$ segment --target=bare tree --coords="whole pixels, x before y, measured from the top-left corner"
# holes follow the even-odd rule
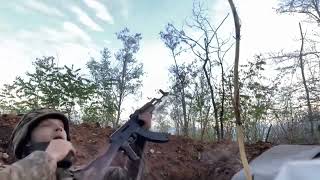
[[[277,10],[279,13],[294,13],[303,14],[307,16],[310,21],[316,22],[320,25],[320,21],[319,0],[281,0],[279,7]]]
[[[122,41],[123,47],[115,54],[115,58],[119,63],[118,67],[115,70],[114,75],[118,82],[115,89],[114,93],[116,97],[116,103],[117,117],[115,122],[113,122],[113,128],[119,125],[122,107],[124,99],[130,94],[134,94],[137,93],[139,88],[141,87],[142,83],[141,77],[143,76],[143,66],[140,62],[139,64],[134,56],[139,50],[140,42],[142,38],[140,33],[130,34],[129,29],[125,28],[116,34],[118,39]]]
[[[168,26],[167,24],[165,31],[160,33],[161,38],[164,42],[166,46],[170,49],[174,62],[174,67],[175,69],[173,71],[178,81],[177,85],[178,87],[178,92],[180,93],[183,112],[183,134],[188,137],[189,122],[187,118],[186,101],[186,96],[185,92],[186,86],[186,75],[182,68],[178,65],[177,61],[177,57],[180,53],[178,49],[178,45],[180,44],[181,40],[179,37],[175,36],[175,32],[174,34],[175,29],[169,24]]]
[[[206,80],[209,88],[214,115],[215,123],[215,130],[218,141],[223,138],[223,121],[219,123],[219,109],[218,104],[219,104],[218,100],[217,95],[219,95],[215,90],[214,84],[212,81],[212,72],[211,72],[213,64],[212,54],[216,51],[213,44],[214,40],[218,30],[222,25],[225,21],[227,19],[228,15],[224,18],[217,28],[214,28],[211,24],[209,19],[206,14],[202,4],[198,4],[194,3],[193,9],[193,13],[191,23],[187,23],[187,27],[188,27],[192,30],[200,31],[202,35],[199,37],[194,37],[185,33],[184,31],[180,31],[171,25],[174,30],[176,36],[180,37],[181,41],[185,43],[185,44],[190,47],[186,50],[191,50],[198,59],[202,61],[202,69],[205,75]],[[223,119],[224,110],[220,110],[220,119]],[[221,55],[220,58],[224,57],[224,55]],[[223,72],[223,65],[222,67],[221,67]],[[222,77],[223,81],[225,79]]]
[[[299,23],[299,26],[301,38],[301,46],[299,56],[300,67],[303,83],[305,90],[307,102],[308,111],[308,115],[310,123],[311,133],[311,137],[314,138],[314,129],[312,111],[310,100],[309,89],[307,85],[305,74],[303,57],[304,45],[304,36],[305,36],[302,31],[301,23]]]

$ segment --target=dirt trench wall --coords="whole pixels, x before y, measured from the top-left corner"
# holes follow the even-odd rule
[[[170,142],[163,144],[158,144],[148,143],[145,150],[146,165],[145,170],[145,180],[205,180],[209,179],[222,180],[229,180],[235,173],[241,169],[239,154],[237,143],[228,141],[216,143],[203,143],[187,138],[175,136],[170,136]],[[77,154],[76,165],[82,165],[92,160],[107,149],[108,138],[114,130],[111,128],[102,128],[89,124],[81,124],[79,125],[71,125],[70,129],[72,142],[77,150]],[[8,151],[8,145],[11,133],[16,123],[19,121],[20,117],[13,115],[0,115],[0,163],[10,164],[12,160]],[[250,145],[246,145],[249,161],[271,147],[271,144],[261,142]]]

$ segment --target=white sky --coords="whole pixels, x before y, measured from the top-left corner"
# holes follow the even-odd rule
[[[76,64],[76,67],[83,68],[91,56],[97,56],[101,48],[96,45],[91,38],[84,34],[71,23],[66,22],[61,31],[56,31],[43,28],[34,33],[21,31],[14,36],[6,37],[0,36],[0,87],[5,83],[11,83],[17,75],[21,75],[31,69],[33,60],[37,57],[48,55],[58,56],[59,63],[69,65]],[[241,40],[240,59],[242,63],[256,54],[265,52],[276,51],[283,49],[290,49],[300,47],[294,40],[299,36],[298,21],[297,17],[276,14],[274,8],[277,4],[277,0],[235,0],[241,20],[242,25],[241,34]],[[159,40],[142,40],[141,49],[138,55],[138,59],[142,59],[146,74],[144,79],[142,91],[144,93],[142,98],[127,103],[128,107],[127,110],[141,106],[147,99],[147,97],[152,97],[157,95],[157,89],[168,90],[168,67],[173,61],[169,54],[169,50],[165,48],[162,42]],[[227,0],[218,0],[214,5],[212,13],[216,17],[218,22],[228,13],[230,13],[229,19],[224,26],[223,32],[235,34],[233,30],[234,26],[231,11]],[[94,30],[98,31],[102,30],[99,26],[88,20],[86,16],[82,14],[81,9],[73,8],[72,10],[79,15],[81,22],[93,26]],[[48,43],[44,44],[36,39],[33,39],[35,35],[40,35],[48,32],[53,37],[48,39]],[[80,41],[85,42],[86,45],[67,42],[61,44],[61,40],[69,39],[71,34]],[[29,40],[27,43],[20,40],[22,37]],[[4,24],[0,24],[0,30],[6,28]],[[232,50],[231,56],[234,55]],[[32,42],[33,46],[29,46]],[[46,50],[43,50],[44,45]],[[60,40],[59,44],[56,42]]]

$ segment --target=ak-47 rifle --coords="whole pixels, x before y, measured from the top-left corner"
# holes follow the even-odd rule
[[[164,143],[169,141],[167,133],[162,133],[152,132],[143,128],[144,122],[141,120],[139,120],[139,114],[146,112],[151,112],[155,109],[155,105],[159,103],[163,97],[167,96],[168,92],[159,91],[163,94],[160,98],[154,98],[132,114],[130,115],[130,119],[122,126],[113,133],[110,138],[110,144],[108,149],[103,155],[99,157],[84,168],[80,170],[75,172],[76,179],[83,180],[87,180],[91,179],[98,180],[103,180],[104,176],[108,171],[111,163],[119,151],[124,151],[131,161],[139,168],[134,172],[130,172],[129,168],[129,175],[131,179],[140,180],[142,174],[143,164],[142,160],[144,146],[146,141],[158,143]]]

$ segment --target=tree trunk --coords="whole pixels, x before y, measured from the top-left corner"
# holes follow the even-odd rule
[[[181,89],[181,99],[183,114],[183,128],[182,126],[183,134],[184,136],[188,136],[189,132],[188,134],[189,125],[188,122],[186,109],[185,94],[185,87],[184,80],[182,78],[181,74],[179,73],[179,69],[177,64],[176,57],[173,50],[172,51],[172,55],[174,59],[176,68],[176,72],[182,88]]]
[[[213,89],[210,78],[207,71],[206,66],[209,60],[209,53],[208,48],[207,41],[205,38],[206,50],[206,59],[204,60],[203,69],[204,70],[207,81],[210,91],[212,104],[213,104],[214,113],[215,121],[215,129],[217,134],[217,138],[219,142],[221,138],[220,133],[219,127],[218,112],[217,106],[215,101]]]
[[[236,42],[235,56],[234,73],[234,109],[236,121],[237,137],[239,146],[240,156],[244,169],[245,175],[247,180],[252,180],[252,176],[250,170],[247,157],[246,156],[244,144],[243,130],[241,121],[240,108],[240,104],[239,85],[239,81],[238,68],[239,64],[240,44],[240,24],[238,15],[234,4],[232,0],[228,0],[233,14],[235,26]]]
[[[116,128],[119,124],[121,113],[121,107],[123,100],[124,93],[125,87],[125,77],[127,69],[127,59],[125,59],[123,63],[122,73],[120,82],[119,91],[119,98],[117,108],[117,116],[116,121],[117,122],[113,123],[113,127]]]
[[[218,36],[216,34],[216,40],[218,47],[217,54],[219,62],[221,69],[221,79],[222,93],[221,102],[220,117],[220,127],[221,139],[224,139],[224,121],[223,119],[224,115],[224,111],[225,93],[225,76],[224,71],[223,60],[224,54],[221,58],[221,47]]]
[[[203,137],[205,132],[206,132],[208,120],[209,119],[210,107],[209,107],[206,113],[206,115],[204,119],[203,126],[203,128],[201,132],[201,141],[203,141]]]
[[[202,109],[201,107],[199,115],[200,121],[200,140],[203,141],[203,134],[204,130],[203,132],[204,126],[204,119],[202,113],[203,112]]]
[[[299,60],[301,72],[302,77],[303,81],[304,88],[306,93],[307,104],[308,110],[308,118],[310,123],[311,133],[311,137],[314,141],[314,127],[312,115],[312,107],[311,107],[309,91],[306,81],[304,69],[304,65],[302,55],[303,57],[304,40],[303,32],[302,31],[301,25],[299,22],[299,26],[301,38],[301,47],[300,51]]]
[[[185,95],[184,86],[183,84],[182,93],[182,98],[181,96],[182,100],[183,116],[183,122],[184,120],[183,127],[183,132],[184,136],[186,136],[187,137],[189,133],[188,132],[189,124],[188,126],[188,121],[187,117],[186,108]]]
[[[225,92],[224,81],[225,81],[224,76],[224,70],[222,62],[220,61],[221,68],[222,84],[222,95],[221,104],[220,119],[220,123],[221,139],[225,138],[224,137],[224,125],[223,123],[224,109],[225,96]]]
[[[265,139],[265,143],[269,142],[268,141],[269,136],[271,131],[272,125],[273,124],[271,124],[268,129],[267,134]]]

